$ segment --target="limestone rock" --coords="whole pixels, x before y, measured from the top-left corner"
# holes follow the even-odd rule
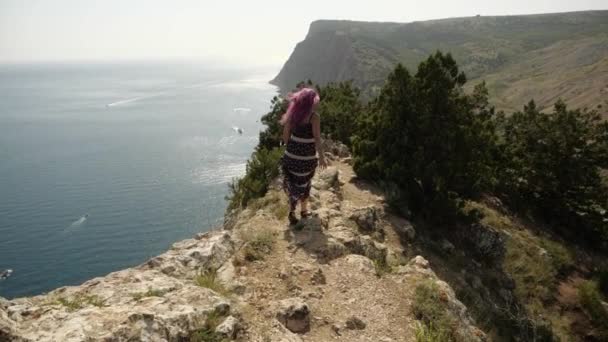
[[[344,259],[345,262],[353,266],[357,270],[364,273],[375,274],[375,268],[373,262],[368,258],[364,256],[355,254],[350,254],[352,255],[347,255]]]
[[[350,316],[345,323],[346,328],[352,330],[362,330],[366,328],[366,323],[357,317],[353,316]]]
[[[211,312],[226,315],[232,310],[230,302],[214,291],[196,285],[193,278],[203,267],[218,267],[228,259],[234,248],[230,233],[223,230],[199,235],[195,238],[175,243],[172,249],[140,266],[111,273],[106,276],[92,279],[79,286],[62,287],[43,295],[0,302],[0,330],[9,340],[62,341],[109,340],[144,340],[148,341],[177,340],[202,328]]]
[[[407,263],[406,265],[398,267],[395,272],[396,274],[400,274],[414,276],[419,275],[430,278],[436,278],[436,275],[430,267],[429,261],[421,256],[416,256]]]
[[[331,155],[337,157],[342,158],[346,158],[350,156],[350,153],[348,147],[342,143],[338,141],[335,141],[331,139],[323,139],[322,143],[324,151],[325,151]]]
[[[0,297],[0,341],[21,341],[17,335],[18,327],[18,323],[9,318],[9,316],[5,308],[10,304],[4,298]]]
[[[277,320],[283,324],[289,331],[296,333],[304,333],[310,330],[310,311],[308,306],[301,298],[290,298],[281,301],[277,304],[279,305],[276,316]]]
[[[455,328],[457,334],[467,341],[477,341],[479,342],[488,340],[487,339],[486,335],[474,325],[474,321],[468,314],[466,306],[456,298],[456,296],[452,288],[444,281],[437,279],[435,282],[439,288],[440,292],[442,293],[451,315],[456,319],[457,325]]]
[[[314,177],[312,186],[319,190],[328,190],[333,187],[333,188],[337,188],[339,185],[338,179],[339,175],[338,169],[334,167],[329,167],[320,172],[318,177]]]
[[[195,239],[188,239],[175,243],[170,250],[158,256],[139,266],[140,269],[159,269],[164,273],[171,276],[186,277],[193,277],[203,269],[218,269],[231,257],[235,246],[229,231],[215,231],[197,235]]]
[[[227,338],[232,339],[236,338],[237,333],[239,329],[239,320],[232,316],[228,316],[223,322],[216,327],[215,332],[222,336]]]
[[[380,210],[374,206],[367,207],[356,209],[351,213],[349,218],[355,221],[361,230],[365,233],[370,233],[377,230],[377,226],[380,214]]]

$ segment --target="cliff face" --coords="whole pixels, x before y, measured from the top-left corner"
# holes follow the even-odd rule
[[[483,16],[404,23],[373,23],[325,20],[313,22],[305,39],[296,46],[288,61],[272,82],[286,91],[293,88],[298,82],[309,79],[320,84],[335,81],[353,80],[369,96],[375,94],[389,72],[400,62],[413,71],[422,60],[438,49],[452,54],[474,85],[486,79],[492,100],[498,108],[510,111],[519,109],[533,97],[541,107],[551,106],[560,96],[576,107],[595,108],[602,104],[601,112],[607,113],[605,99],[608,92],[608,10],[582,12],[520,16],[487,17]]]
[[[41,296],[0,301],[0,341],[219,341],[225,339],[250,341],[413,341],[432,311],[450,324],[450,333],[467,341],[480,341],[486,339],[450,286],[436,275],[431,264],[421,256],[417,256],[410,245],[416,238],[416,231],[406,219],[386,213],[382,195],[366,184],[356,182],[344,148],[334,150],[345,158],[333,157],[333,166],[315,176],[311,202],[315,215],[292,228],[286,224],[286,200],[276,186],[263,198],[255,201],[246,209],[231,216],[223,229],[203,234],[174,244],[171,249],[139,266],[90,280],[79,286],[63,287]]]

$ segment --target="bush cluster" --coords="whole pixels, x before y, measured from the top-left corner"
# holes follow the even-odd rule
[[[413,75],[403,65],[397,65],[376,98],[365,104],[359,99],[360,91],[347,82],[316,86],[322,98],[320,109],[322,133],[351,146],[354,168],[358,176],[381,185],[391,194],[390,202],[402,211],[440,223],[452,222],[461,217],[463,202],[484,193],[493,193],[509,203],[511,207],[542,218],[559,232],[605,246],[608,240],[608,188],[601,175],[608,167],[608,124],[594,111],[567,108],[561,100],[557,102],[552,113],[541,112],[532,100],[522,111],[510,114],[496,113],[488,100],[488,92],[483,82],[468,93],[463,90],[467,79],[450,54],[437,52],[421,63]],[[260,135],[260,142],[247,166],[247,176],[231,184],[230,209],[246,205],[250,200],[265,195],[271,180],[279,174],[281,126],[278,121],[287,106],[287,101],[278,96],[272,99],[271,111],[261,119],[267,127]],[[297,85],[313,86],[311,81]]]

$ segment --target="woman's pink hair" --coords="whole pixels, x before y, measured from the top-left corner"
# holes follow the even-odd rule
[[[289,104],[288,109],[283,115],[280,121],[281,124],[285,125],[287,124],[293,127],[301,123],[312,111],[315,104],[319,103],[320,97],[314,89],[308,88],[302,88],[296,92],[288,94]]]

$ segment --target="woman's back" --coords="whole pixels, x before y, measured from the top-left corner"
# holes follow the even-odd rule
[[[298,138],[307,139],[312,139],[313,137],[313,130],[311,120],[313,113],[306,119],[301,123],[293,127],[292,130],[291,134],[296,137]]]

